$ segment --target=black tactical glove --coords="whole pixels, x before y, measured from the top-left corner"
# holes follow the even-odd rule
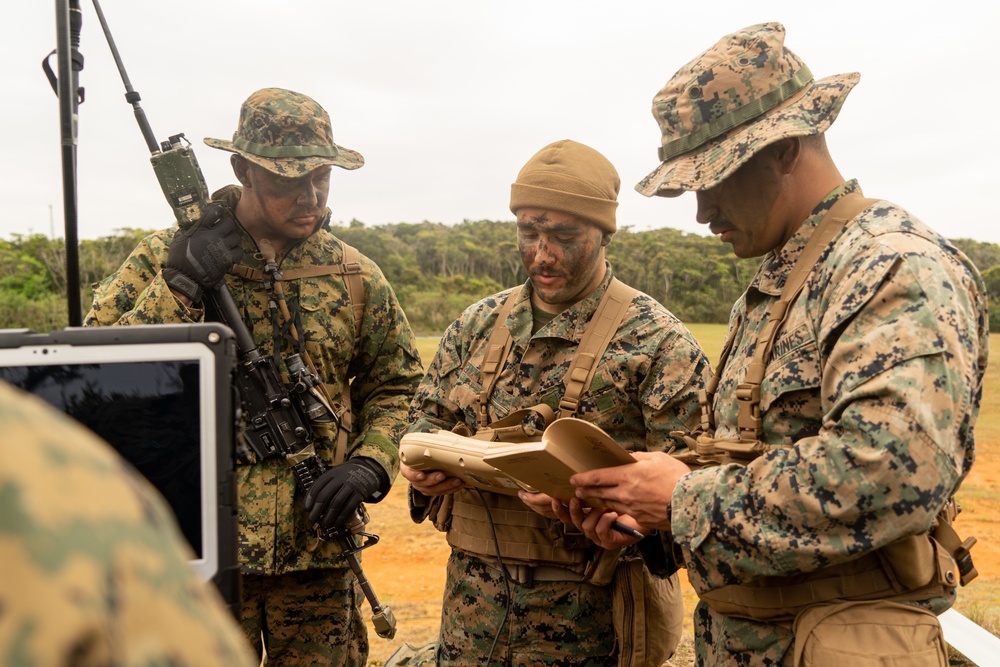
[[[309,512],[309,519],[325,529],[342,528],[351,519],[362,502],[369,499],[375,500],[380,499],[383,487],[388,487],[388,477],[382,467],[374,461],[366,458],[358,458],[330,468],[317,479],[306,496],[304,506]]]
[[[201,302],[204,289],[214,289],[221,284],[227,271],[243,257],[239,227],[230,209],[221,203],[211,203],[199,221],[187,229],[176,233],[170,246],[163,277],[169,287],[197,303]]]

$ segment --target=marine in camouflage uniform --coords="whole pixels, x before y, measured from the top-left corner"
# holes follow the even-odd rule
[[[0,384],[0,502],[0,662],[7,667],[46,667],[57,665],[215,667],[219,665],[250,667],[259,664],[217,591],[196,576],[190,566],[191,553],[165,503],[153,487],[94,434],[41,401],[5,383]]]
[[[398,471],[397,441],[404,428],[407,408],[422,372],[413,334],[389,283],[374,262],[362,255],[360,260],[364,305],[359,337],[355,335],[355,319],[344,276],[336,274],[308,276],[282,281],[295,338],[262,282],[227,273],[224,280],[262,356],[306,352],[336,409],[347,386],[354,419],[345,464],[334,466],[313,487],[351,488],[352,480],[362,480],[353,498],[338,498],[341,507],[313,506],[308,514],[288,464],[280,457],[257,461],[254,456],[237,467],[245,632],[260,651],[262,630],[270,664],[365,664],[368,649],[367,632],[360,612],[361,592],[336,543],[318,541],[315,523],[354,509],[361,500],[376,501],[382,498]],[[275,248],[281,273],[341,265],[345,246],[327,229],[330,212],[325,206],[331,165],[354,170],[363,163],[361,155],[333,143],[328,113],[308,96],[281,89],[262,89],[245,101],[233,142],[206,138],[208,145],[235,153],[232,164],[243,188],[228,186],[219,194],[239,221],[217,221],[211,229],[231,226],[224,236],[213,237],[211,245],[223,272],[236,260],[249,271],[265,269],[260,243],[266,237]],[[176,226],[145,237],[117,271],[98,285],[85,325],[128,325],[199,321],[205,315],[196,298],[201,286],[170,264],[179,263],[192,273],[197,273],[170,254],[180,235]],[[315,426],[317,455],[329,466],[335,463],[336,424]],[[284,380],[288,380],[284,364],[278,364]]]
[[[661,529],[681,548],[689,578],[702,599],[695,612],[696,657],[699,665],[792,665],[795,640],[791,620],[750,620],[713,609],[705,600],[724,587],[789,587],[872,557],[875,551],[927,533],[970,469],[974,458],[973,429],[979,409],[988,342],[985,288],[976,268],[951,244],[898,205],[879,199],[868,203],[827,243],[779,329],[760,384],[761,455],[747,463],[689,469],[669,456],[651,462],[644,479],[608,470],[577,475],[578,493],[602,495],[609,507]],[[661,166],[635,187],[644,195],[676,196],[690,189],[698,194],[698,220],[731,244],[739,257],[766,255],[747,291],[732,308],[729,348],[711,407],[717,439],[740,439],[740,385],[748,380],[761,333],[795,263],[832,205],[861,191],[856,181],[843,181],[822,139],[859,75],[851,73],[814,81],[806,65],[784,46],[784,27],[775,23],[752,26],[728,36],[679,71],[654,98],[653,110],[662,130]],[[954,602],[954,582],[944,595],[894,599],[940,614]],[[846,640],[833,649],[841,664],[860,658]],[[642,502],[622,496],[624,488],[644,496]],[[604,528],[598,538],[606,543],[618,540]]]
[[[602,251],[616,229],[614,210],[620,182],[612,164],[593,149],[569,140],[547,145],[524,166],[512,188],[511,209],[518,217],[518,243],[529,278],[523,287],[510,289],[471,305],[448,329],[412,404],[409,431],[450,430],[459,425],[477,429],[477,397],[482,388],[480,374],[491,333],[497,325],[508,328],[512,341],[488,403],[489,423],[544,402],[557,413],[566,389],[565,376],[586,328],[614,277]],[[611,585],[593,583],[580,567],[535,565],[504,557],[513,579],[506,583],[492,551],[481,553],[456,546],[453,529],[447,533],[452,550],[448,565],[439,645],[425,648],[401,664],[482,665],[490,654],[497,665],[616,665],[619,657],[613,625]],[[658,302],[636,291],[574,415],[598,425],[629,451],[660,451],[679,445],[670,432],[689,428],[697,409],[697,395],[708,369],[707,359],[688,330]],[[402,474],[410,480],[414,519],[422,521],[435,503],[419,491],[454,493],[456,480],[438,472],[421,473],[403,465]],[[547,510],[548,518],[541,517],[544,549],[589,548],[591,565],[600,551]],[[507,512],[544,511],[552,502],[545,494],[521,494],[521,498],[483,492],[495,522],[502,523]],[[678,639],[683,615],[676,574],[672,574],[672,630],[677,633],[663,657],[667,657]],[[481,504],[475,489],[463,489],[454,494],[454,503]],[[516,298],[507,319],[498,321],[502,304]],[[580,251],[585,236],[594,244]]]

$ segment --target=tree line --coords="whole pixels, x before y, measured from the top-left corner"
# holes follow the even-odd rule
[[[345,226],[332,227],[330,231],[374,260],[391,282],[415,332],[422,335],[439,335],[469,304],[502,289],[523,283],[527,278],[516,246],[516,229],[513,221],[466,221],[455,225],[427,222],[367,226],[355,219]],[[729,245],[715,239],[668,228],[637,232],[626,228],[618,231],[606,252],[617,278],[662,302],[683,321],[695,323],[726,323],[730,307],[752,279],[760,260],[736,258]],[[46,332],[67,326],[65,247],[63,240],[37,234],[0,240],[0,328],[27,328]],[[79,256],[82,311],[89,311],[93,284],[114,272],[148,230],[126,228],[106,237],[80,241]],[[1000,245],[964,239],[952,241],[971,258],[983,274],[992,303],[1000,296]]]

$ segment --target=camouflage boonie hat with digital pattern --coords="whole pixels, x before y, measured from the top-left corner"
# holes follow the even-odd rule
[[[360,153],[337,145],[333,140],[330,117],[320,104],[306,95],[281,88],[266,88],[254,92],[242,105],[237,129],[231,141],[209,138],[203,140],[210,147],[236,153],[278,175],[290,177],[302,176],[324,165],[333,165],[346,169],[357,169],[365,163]]]
[[[807,66],[791,51],[784,47],[785,28],[781,23],[772,22],[751,26],[724,37],[715,45],[681,68],[654,97],[652,109],[662,134],[659,156],[662,164],[634,187],[640,194],[673,197],[690,190],[703,190],[713,187],[730,175],[762,148],[785,137],[812,135],[826,131],[836,118],[848,94],[861,77],[857,72],[815,80]]]

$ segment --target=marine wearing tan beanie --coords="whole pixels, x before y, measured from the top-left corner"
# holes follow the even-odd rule
[[[518,208],[541,208],[571,214],[592,222],[605,232],[616,233],[616,212],[620,181],[616,168],[599,152],[585,145],[569,140],[561,140],[545,146],[524,165],[511,188],[510,210],[516,215]]]

